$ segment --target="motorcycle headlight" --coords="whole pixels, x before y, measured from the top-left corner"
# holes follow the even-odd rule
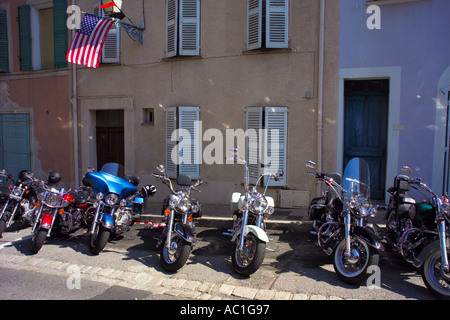
[[[112,193],[108,194],[105,198],[105,202],[109,205],[114,205],[118,202],[119,196],[117,194]]]
[[[22,194],[22,189],[18,187],[15,187],[12,192],[13,195],[16,196],[20,197]]]
[[[45,197],[43,201],[46,205],[53,208],[56,207],[60,207],[62,198],[59,193],[48,193]]]
[[[101,199],[102,201],[104,197],[103,193],[99,192],[96,196],[96,199],[100,201]]]
[[[187,212],[191,207],[191,203],[189,199],[185,198],[184,198],[180,200],[177,207],[178,211],[185,212]]]
[[[253,203],[253,208],[256,212],[261,213],[267,208],[268,204],[267,200],[263,197],[258,197],[260,198],[256,198]]]
[[[169,206],[173,208],[176,208],[177,207],[179,202],[181,198],[175,195],[172,195],[170,198],[169,202]]]

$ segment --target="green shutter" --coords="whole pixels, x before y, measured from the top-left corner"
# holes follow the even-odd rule
[[[0,72],[9,72],[8,46],[7,27],[7,14],[6,10],[0,10]]]
[[[20,58],[19,56],[20,62],[20,69],[23,71],[27,71],[32,70],[31,32],[30,15],[30,5],[18,6],[19,20],[19,26]]]
[[[67,67],[67,63],[66,56],[68,47],[67,46],[67,32],[66,19],[67,21],[66,13],[67,7],[66,0],[53,0],[53,11],[54,33],[54,54],[55,68],[62,68]]]

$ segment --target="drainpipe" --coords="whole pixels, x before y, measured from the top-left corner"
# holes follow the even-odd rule
[[[79,180],[79,158],[78,135],[78,108],[77,85],[77,68],[75,62],[72,65],[72,96],[71,100],[73,107],[73,117],[74,151],[74,160],[75,182],[75,187],[78,187],[80,185]],[[73,28],[72,33],[72,39],[75,35],[75,31]],[[76,5],[76,0],[72,0],[72,5]]]
[[[319,64],[318,87],[318,107],[317,130],[317,159],[318,171],[322,173],[322,167],[323,157],[322,153],[323,141],[323,86],[324,53],[324,34],[325,12],[325,0],[320,0],[320,12],[319,51]],[[321,193],[321,185],[322,184],[318,183],[317,188],[318,195],[322,194]]]

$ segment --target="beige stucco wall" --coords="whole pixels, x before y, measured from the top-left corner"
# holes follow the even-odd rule
[[[146,26],[143,45],[130,40],[125,32],[121,30],[121,63],[113,65],[101,65],[99,69],[77,68],[77,83],[80,114],[80,174],[84,174],[86,166],[95,166],[95,122],[93,109],[125,108],[125,164],[127,169],[140,175],[141,183],[155,183],[159,190],[155,200],[161,199],[168,194],[166,189],[151,176],[157,164],[165,162],[165,119],[164,108],[168,106],[199,106],[204,131],[209,128],[219,128],[225,137],[225,129],[245,128],[245,117],[244,108],[248,106],[288,106],[287,188],[306,191],[309,198],[315,195],[316,185],[313,178],[306,175],[305,162],[310,159],[317,160],[317,125],[319,41],[319,0],[290,1],[290,49],[255,53],[245,52],[246,0],[201,0],[201,58],[179,58],[165,59],[165,1],[156,1],[144,1]],[[339,1],[327,0],[326,5],[324,87],[324,131],[323,162],[324,170],[335,170],[339,25]],[[227,203],[232,192],[236,190],[242,191],[243,167],[238,165],[202,165],[199,170],[205,183],[199,196],[204,203]],[[130,0],[125,2],[123,10],[138,26],[143,19],[142,1]],[[142,108],[155,108],[155,125],[141,125]],[[85,11],[90,11],[94,1],[82,0],[76,2]],[[278,199],[278,187],[270,192]],[[306,98],[307,92],[311,92],[311,98]],[[211,142],[205,141],[203,148]]]

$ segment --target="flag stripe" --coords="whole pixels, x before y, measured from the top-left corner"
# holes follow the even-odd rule
[[[107,19],[90,14],[86,14],[83,20],[80,28],[76,33],[73,39],[70,47],[67,53],[67,61],[77,64],[84,65],[88,67],[94,68],[98,67],[103,46],[107,35],[113,23],[112,21]]]

